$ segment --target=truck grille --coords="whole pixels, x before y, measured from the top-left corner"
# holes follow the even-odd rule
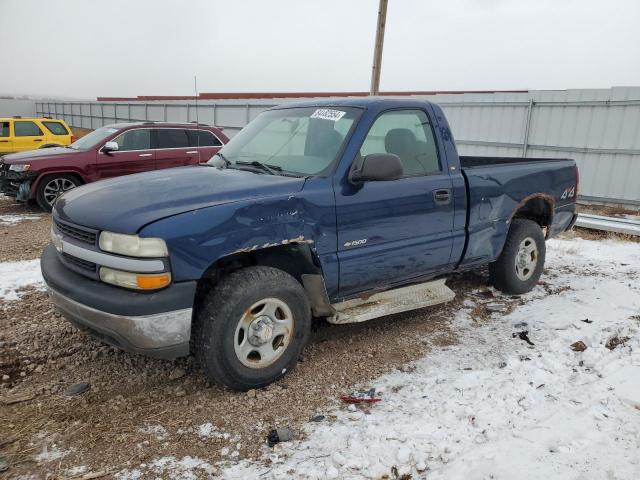
[[[78,268],[85,270],[89,272],[95,272],[97,267],[96,264],[73,256],[63,252],[62,256],[66,262]]]
[[[84,243],[94,245],[96,244],[97,235],[97,231],[83,227],[67,223],[64,223],[56,219],[55,222],[56,228],[64,235],[72,238]]]

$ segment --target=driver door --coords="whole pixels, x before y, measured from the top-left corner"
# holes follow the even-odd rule
[[[100,148],[96,167],[98,179],[103,179],[147,171],[155,170],[155,151],[151,149],[151,129],[145,128],[128,130],[111,141],[118,143],[118,150],[105,152]]]
[[[360,149],[360,156],[376,153],[392,153],[399,157],[403,166],[403,178],[391,181],[371,181],[356,185],[348,183],[335,190],[338,236],[338,256],[340,267],[339,294],[345,296],[402,283],[447,270],[453,242],[454,207],[451,194],[452,182],[439,157],[434,135],[426,110],[387,110],[375,120]]]

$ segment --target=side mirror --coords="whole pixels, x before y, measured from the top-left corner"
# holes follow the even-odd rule
[[[119,146],[117,142],[111,141],[109,141],[105,143],[105,144],[102,148],[103,153],[108,153],[113,151],[117,151],[119,150]]]
[[[359,183],[369,181],[387,181],[396,180],[402,177],[403,173],[403,167],[400,159],[396,154],[382,153],[377,153],[358,158],[354,163],[349,174],[349,180],[353,183]]]

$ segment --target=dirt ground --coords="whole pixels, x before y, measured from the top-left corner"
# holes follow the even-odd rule
[[[211,462],[259,457],[270,429],[286,425],[297,431],[314,415],[321,414],[344,393],[394,369],[406,369],[409,362],[422,356],[427,348],[443,348],[456,342],[456,332],[450,329],[452,313],[474,289],[487,287],[487,279],[483,272],[453,276],[447,283],[458,294],[452,303],[353,325],[335,326],[318,322],[296,369],[274,385],[258,391],[238,394],[207,383],[192,357],[172,361],[155,360],[122,352],[99,342],[70,325],[54,311],[44,291],[29,288],[18,301],[0,301],[0,454],[9,462],[9,469],[0,478],[18,478],[22,475],[34,475],[28,478],[80,478],[86,472],[100,472],[102,478],[110,478],[114,472],[168,455],[198,457]],[[48,214],[33,220],[0,227],[0,262],[35,259],[48,241],[50,222]],[[0,215],[35,213],[0,196]],[[62,393],[77,382],[90,382],[90,391],[75,397],[67,397]],[[474,314],[478,321],[486,321],[487,312],[481,307]]]

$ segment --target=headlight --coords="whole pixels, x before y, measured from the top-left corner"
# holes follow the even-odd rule
[[[10,171],[21,172],[25,172],[29,170],[30,168],[30,164],[11,164],[9,168]]]
[[[168,272],[157,274],[147,274],[126,272],[105,267],[100,267],[100,278],[103,282],[122,287],[141,290],[156,290],[168,286],[171,282],[171,274]]]
[[[103,250],[109,252],[128,256],[139,257],[164,257],[168,256],[168,250],[164,240],[157,238],[142,238],[136,235],[125,235],[104,231],[100,234],[99,241],[99,247]]]

